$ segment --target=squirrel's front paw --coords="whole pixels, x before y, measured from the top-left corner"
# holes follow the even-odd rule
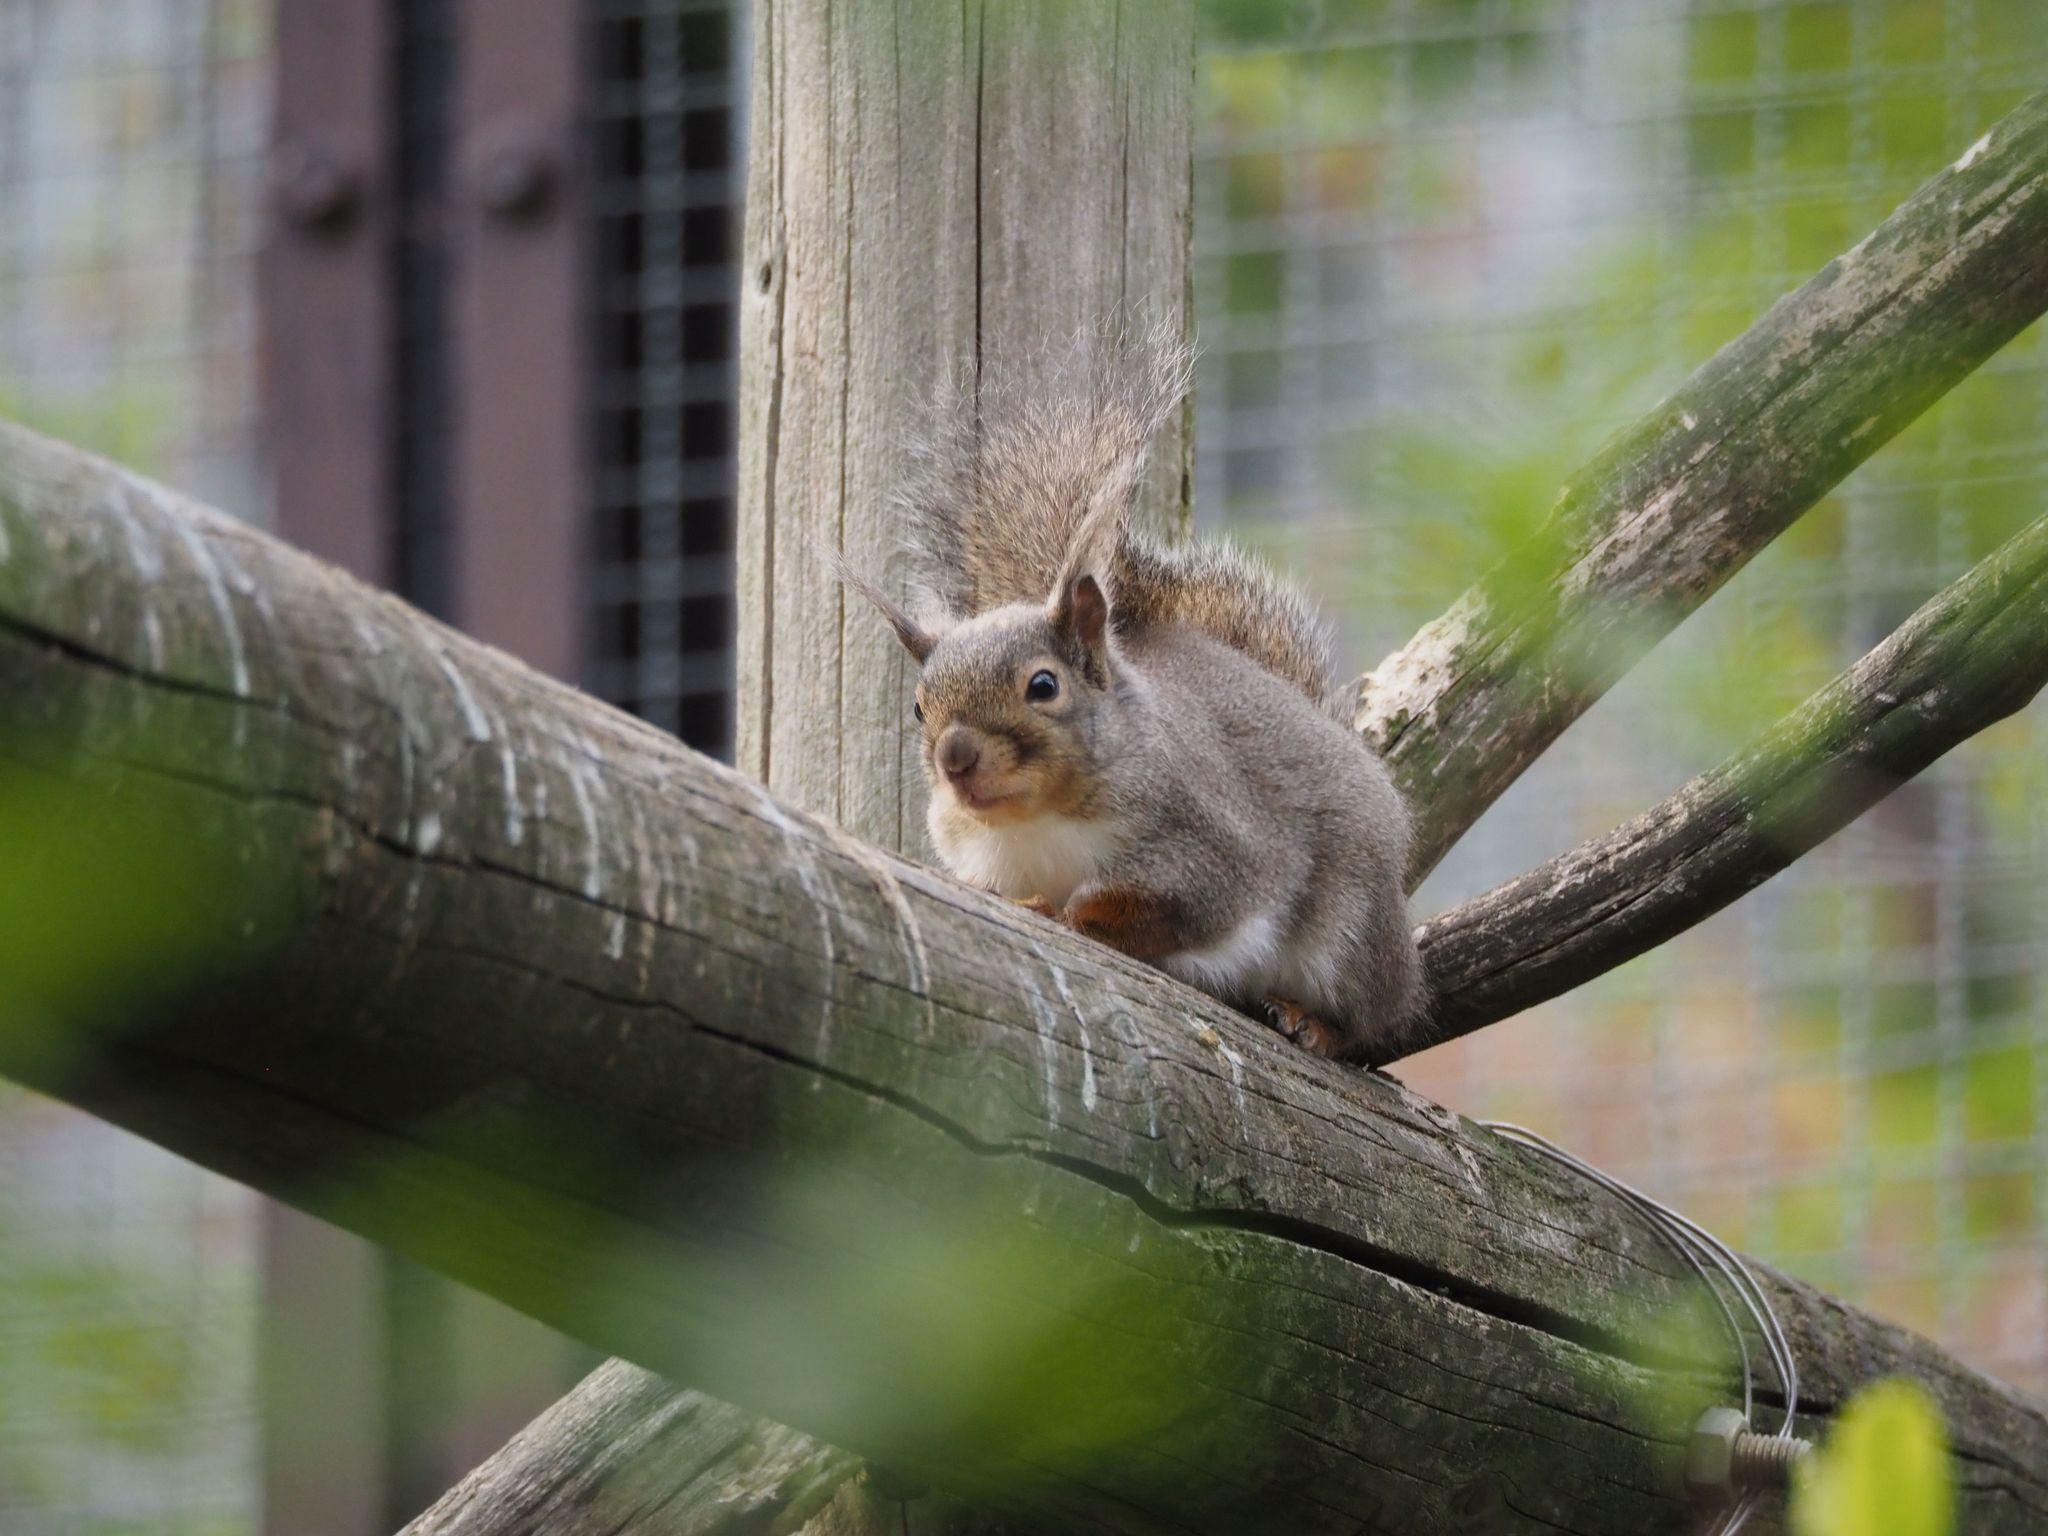
[[[1263,1005],[1265,1020],[1275,1031],[1310,1053],[1329,1059],[1338,1058],[1343,1046],[1342,1035],[1334,1026],[1310,1014],[1300,1004],[1282,998],[1267,998]]]
[[[1044,917],[1057,919],[1060,911],[1041,895],[1035,895],[1028,898],[1012,898],[1015,904]]]

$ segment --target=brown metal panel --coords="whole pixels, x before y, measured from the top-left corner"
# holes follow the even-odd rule
[[[391,1528],[385,1453],[387,1333],[383,1302],[381,1251],[352,1234],[267,1199],[263,1208],[264,1301],[259,1320],[263,1506],[261,1530],[268,1536],[387,1536]]]
[[[453,208],[456,376],[461,381],[456,423],[453,619],[460,627],[559,677],[575,679],[581,670],[586,508],[582,471],[582,367],[581,208],[577,125],[581,98],[581,5],[574,0],[457,0],[459,146]]]
[[[387,399],[390,373],[387,264],[387,10],[384,0],[279,0],[276,13],[277,82],[272,173],[272,226],[263,264],[262,303],[267,435],[272,454],[276,528],[290,540],[381,585],[391,579],[394,544],[388,482]]]
[[[285,538],[380,585],[393,580],[396,542],[389,469],[390,327],[388,161],[388,12],[385,0],[277,0],[274,38],[276,74],[269,226],[260,277],[264,429],[272,474],[275,526]],[[378,1253],[361,1240],[280,1205],[266,1203],[263,1220],[264,1304],[261,1313],[263,1530],[270,1536],[375,1536],[389,1529],[385,1464],[385,1334]]]
[[[453,0],[454,82],[452,173],[444,213],[450,290],[448,618],[459,627],[558,677],[575,680],[581,669],[588,502],[582,472],[584,347],[578,128],[583,105],[582,0]],[[452,1284],[438,1290],[440,1393],[409,1414],[409,1447],[393,1460],[406,1515],[468,1472],[566,1389],[591,1362],[586,1349],[481,1295]]]

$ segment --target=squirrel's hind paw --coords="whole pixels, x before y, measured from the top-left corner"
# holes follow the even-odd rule
[[[1027,898],[1011,898],[1013,903],[1044,917],[1058,919],[1060,911],[1041,895],[1035,895]]]
[[[1265,1022],[1277,1032],[1311,1054],[1330,1059],[1339,1057],[1345,1045],[1340,1031],[1325,1021],[1312,1015],[1298,1003],[1280,998],[1267,998],[1262,1005]]]

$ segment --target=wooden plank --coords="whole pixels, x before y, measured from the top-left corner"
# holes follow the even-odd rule
[[[1205,998],[1043,921],[853,839],[649,729],[462,638],[257,533],[33,434],[0,426],[0,751],[192,842],[196,884],[206,974],[56,1011],[67,1029],[0,1032],[0,1070],[390,1244],[588,1340],[857,1453],[1000,1507],[1024,1529],[1334,1532],[1446,1530],[1481,1505],[1524,1527],[1632,1535],[1682,1520],[1678,1448],[1694,1410],[1733,1391],[1682,1266],[1612,1200],[1383,1079],[1307,1057]],[[1817,1414],[1875,1375],[1911,1374],[1940,1402],[1955,1441],[1965,1530],[2033,1532],[2048,1510],[2048,1418],[1910,1334],[1766,1272]]]

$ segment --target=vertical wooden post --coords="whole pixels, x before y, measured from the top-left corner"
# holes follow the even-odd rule
[[[1024,366],[1045,347],[1120,311],[1188,323],[1193,16],[1190,0],[809,0],[759,0],[756,24],[741,333],[738,763],[784,796],[890,847],[917,848],[923,797],[908,733],[905,661],[883,627],[846,603],[821,556],[842,549],[867,568],[884,568],[896,540],[891,505],[906,435],[933,388],[964,370]],[[1148,495],[1155,516],[1186,518],[1189,446],[1185,427],[1159,453]]]

